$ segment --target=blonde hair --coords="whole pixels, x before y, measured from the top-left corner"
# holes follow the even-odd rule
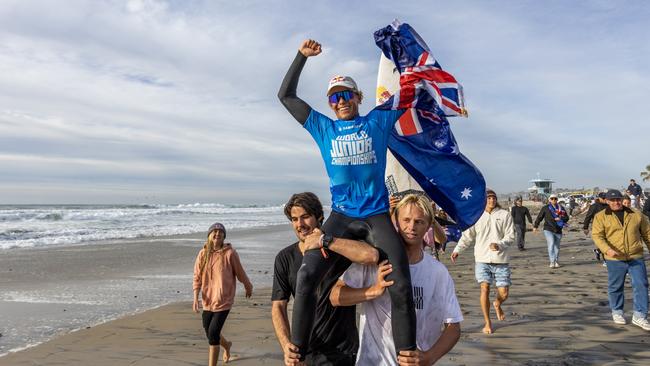
[[[209,234],[207,239],[203,247],[203,252],[204,256],[202,262],[200,266],[200,276],[202,276],[204,268],[205,268],[209,260],[210,255],[214,248],[213,240],[217,232],[217,230],[212,230]]]
[[[403,207],[410,205],[414,205],[422,210],[424,214],[429,220],[429,226],[433,223],[434,218],[434,214],[432,206],[432,202],[425,196],[420,194],[408,194],[397,204],[394,211],[395,219],[399,223],[399,210]]]

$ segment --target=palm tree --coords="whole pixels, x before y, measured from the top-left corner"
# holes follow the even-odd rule
[[[645,171],[641,172],[640,175],[642,177],[643,181],[650,181],[650,165],[647,165],[645,169]]]

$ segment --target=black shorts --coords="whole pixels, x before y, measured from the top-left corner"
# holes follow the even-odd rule
[[[226,310],[217,312],[213,312],[204,310],[202,313],[202,321],[204,329],[210,345],[220,345],[220,335],[225,322],[230,310]]]

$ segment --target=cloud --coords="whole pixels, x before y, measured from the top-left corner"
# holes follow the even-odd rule
[[[464,84],[471,118],[451,121],[462,151],[482,169],[490,185],[501,192],[523,190],[538,171],[556,180],[560,186],[614,186],[624,184],[649,162],[644,130],[650,81],[647,18],[650,7],[641,2],[619,5],[606,2],[500,2],[408,3],[396,9],[393,2],[347,3],[343,11],[336,3],[261,1],[242,3],[203,1],[71,1],[62,6],[59,2],[5,1],[0,7],[0,167],[5,177],[0,196],[3,202],[139,202],[146,196],[159,202],[209,201],[232,202],[283,202],[292,191],[312,190],[328,198],[328,182],[318,150],[306,131],[285,111],[276,99],[277,90],[302,38],[316,38],[324,45],[324,54],[307,62],[299,87],[300,96],[318,110],[328,113],[323,91],[330,75],[351,74],[367,94],[361,113],[371,110],[379,54],[371,33],[396,18],[411,23],[425,39],[442,65]]]

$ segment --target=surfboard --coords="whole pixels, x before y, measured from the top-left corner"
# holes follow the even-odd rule
[[[423,193],[421,186],[408,173],[397,160],[392,153],[388,149],[387,154],[387,160],[385,182],[390,195],[402,196],[407,194],[416,192]],[[392,96],[395,92],[399,90],[399,80],[400,76],[393,62],[382,53],[380,57],[379,67],[377,80],[376,99],[376,105],[381,105]]]

